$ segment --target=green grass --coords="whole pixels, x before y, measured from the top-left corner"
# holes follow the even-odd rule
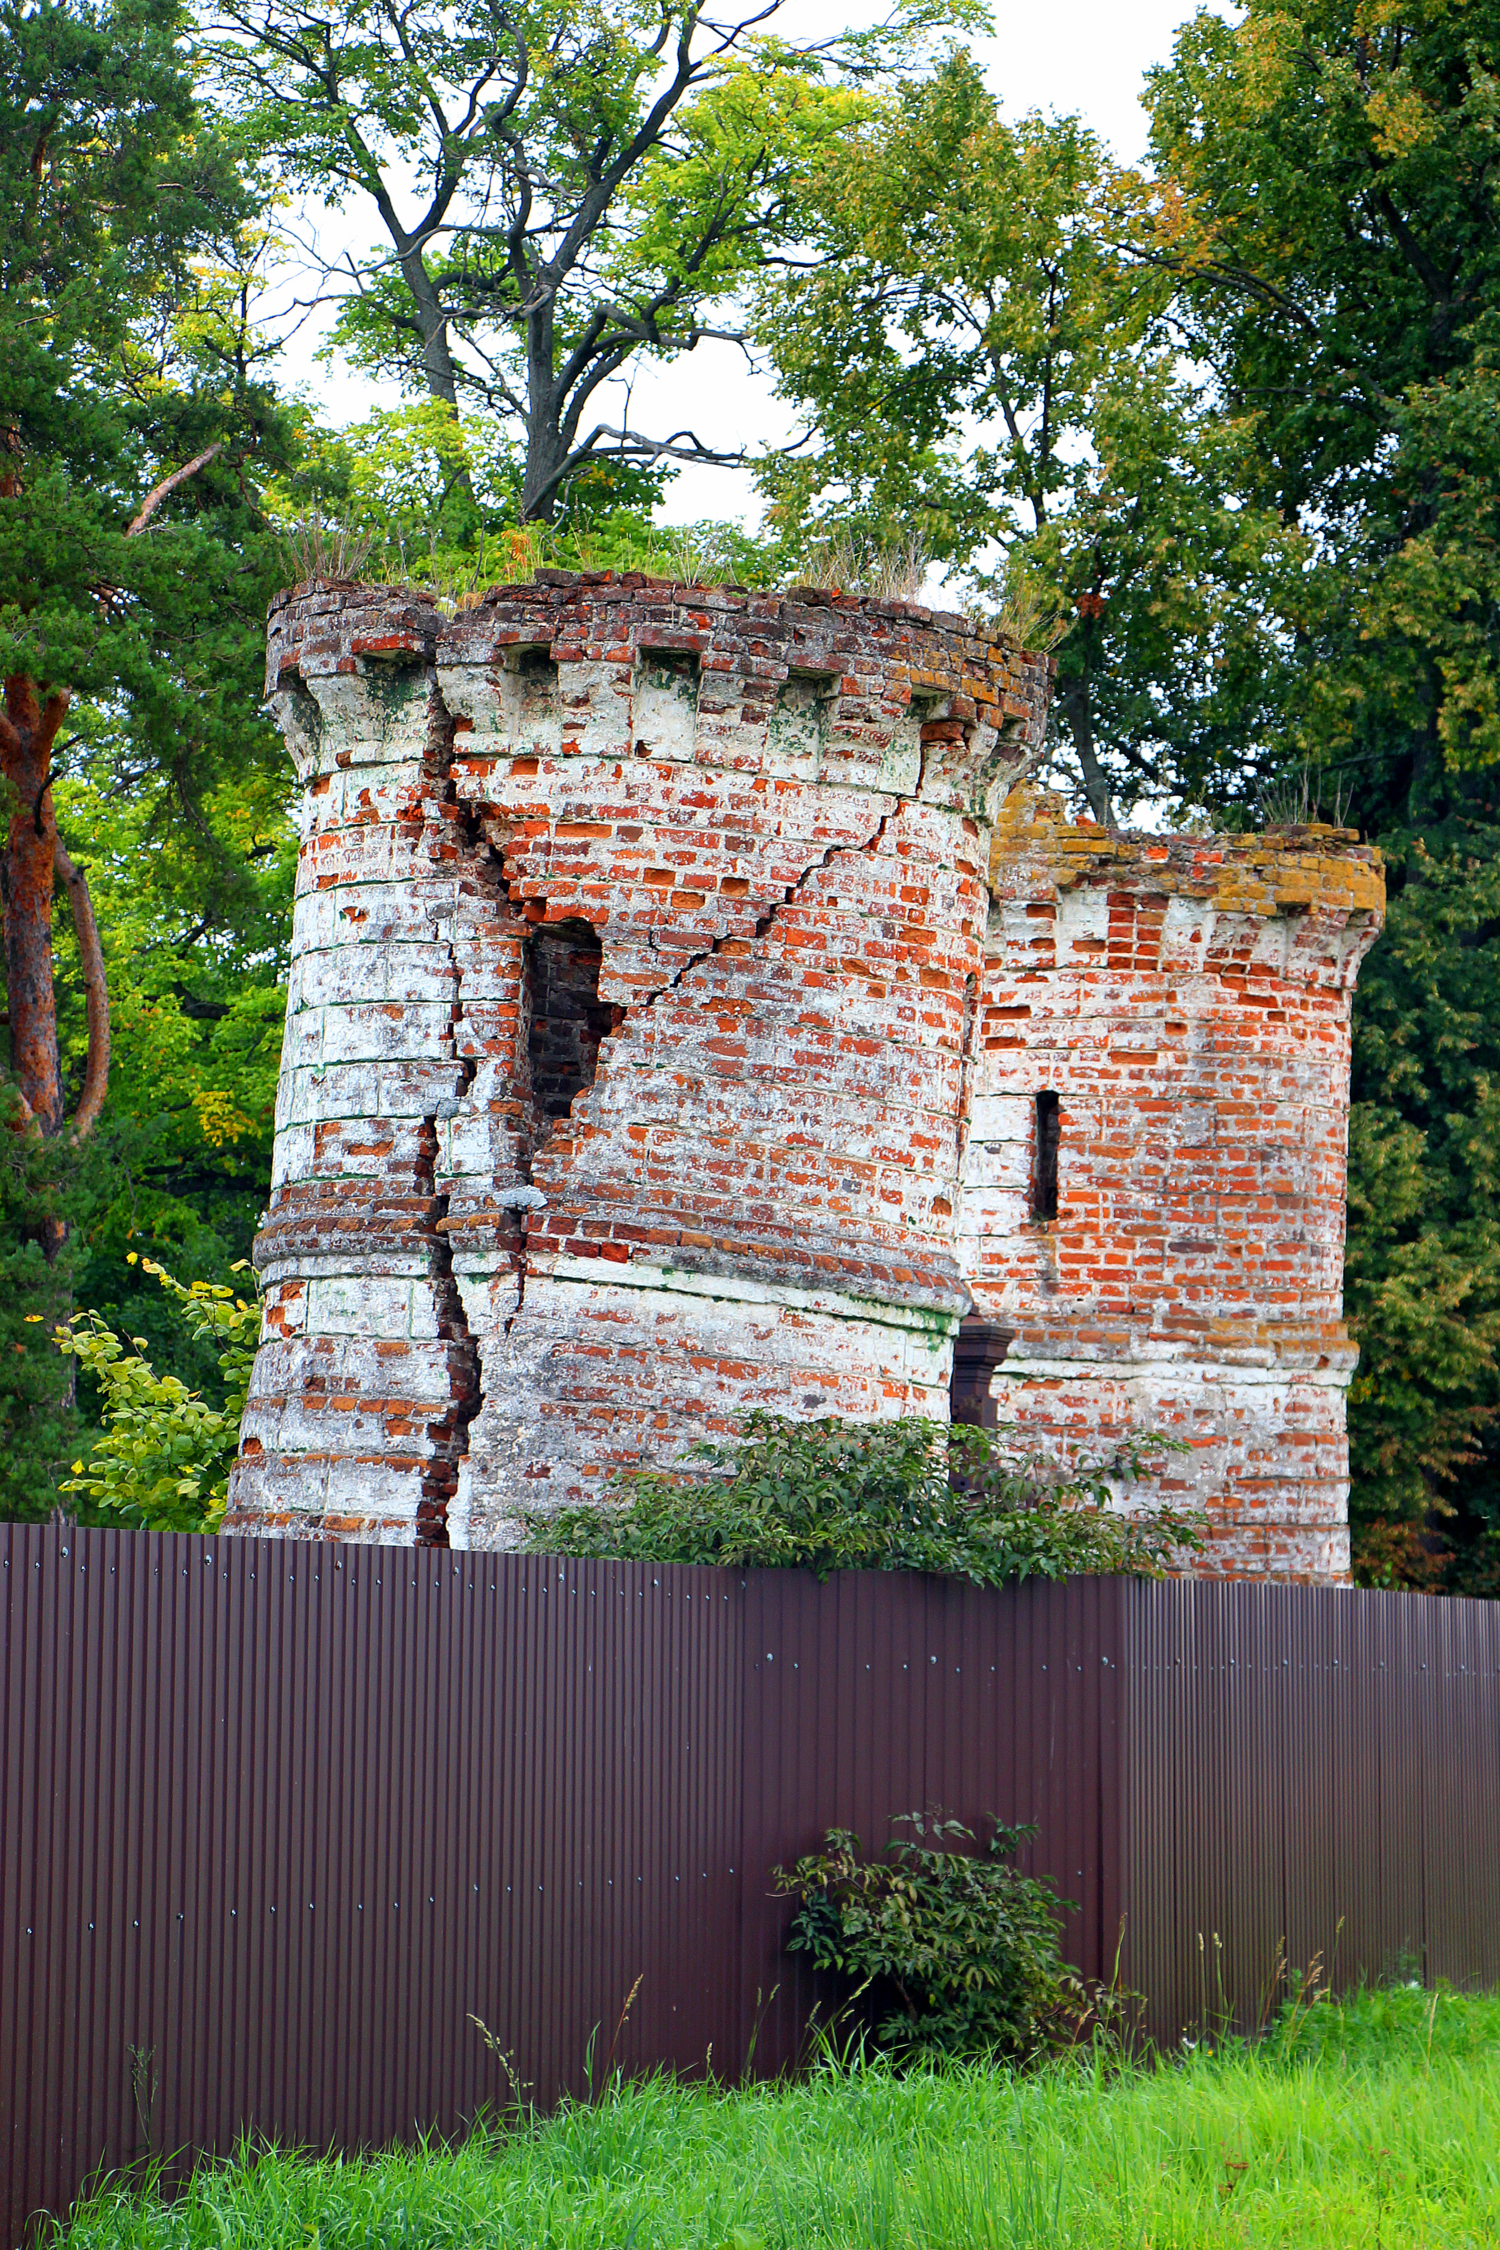
[[[1263,2044],[1122,2071],[1073,2062],[1022,2080],[978,2067],[895,2076],[883,2069],[826,2070],[798,2085],[732,2092],[656,2079],[508,2135],[359,2162],[272,2154],[201,2169],[175,2202],[106,2191],[77,2214],[63,2237],[69,2250],[109,2245],[215,2250],[397,2250],[499,2245],[527,2250],[980,2250],[1183,2250],[1200,2245],[1443,2250],[1500,2243],[1500,2001],[1388,1989],[1308,2011]]]

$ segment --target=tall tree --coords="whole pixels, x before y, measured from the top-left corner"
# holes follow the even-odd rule
[[[795,155],[846,115],[857,83],[935,23],[978,16],[975,0],[900,0],[884,29],[798,46],[761,31],[783,0],[715,19],[693,0],[371,0],[219,0],[218,71],[255,144],[293,183],[339,207],[370,211],[389,250],[346,262],[338,340],[359,360],[456,409],[478,401],[514,429],[522,456],[522,519],[551,520],[570,481],[599,461],[727,460],[736,453],[690,429],[646,432],[609,390],[642,359],[673,360],[712,338],[741,338],[735,303],[746,276],[797,227]]]
[[[268,424],[268,397],[201,332],[184,344],[175,317],[202,292],[193,263],[233,243],[250,210],[233,168],[196,116],[175,0],[108,0],[80,8],[6,0],[0,12],[0,369],[4,475],[0,485],[0,762],[11,798],[4,876],[10,1058],[23,1100],[45,1135],[64,1123],[51,942],[54,871],[68,887],[94,1006],[90,1067],[74,1132],[86,1131],[101,1107],[108,1053],[104,978],[84,881],[58,839],[53,791],[56,757],[74,699],[101,698],[129,708],[134,755],[166,761],[185,776],[210,729],[244,740],[223,659],[250,623],[237,579],[243,563],[243,459]]]
[[[1389,932],[1366,966],[1356,995],[1348,1273],[1350,1310],[1363,1349],[1350,1418],[1356,1566],[1364,1575],[1493,1591],[1500,1579],[1500,1190],[1494,1074],[1500,1054],[1500,353],[1500,4],[1482,0],[1252,0],[1238,25],[1201,13],[1149,85],[1156,181],[1145,189],[1136,250],[1170,281],[1180,336],[1243,434],[1236,479],[1247,503],[1274,512],[1307,553],[1282,657],[1283,761],[1304,763],[1328,809],[1339,801],[1388,848]]]
[[[1240,485],[1309,540],[1311,569],[1295,649],[1301,745],[1320,761],[1359,770],[1360,808],[1373,825],[1427,817],[1447,801],[1446,775],[1484,770],[1500,760],[1495,634],[1500,578],[1494,511],[1500,457],[1500,175],[1495,153],[1500,4],[1492,0],[1253,0],[1238,27],[1203,12],[1179,36],[1173,61],[1149,79],[1157,185],[1138,241],[1142,257],[1172,282],[1180,335],[1244,430]]]
[[[1056,715],[1096,819],[1146,793],[1218,798],[1244,790],[1243,742],[1261,743],[1269,717],[1266,585],[1294,577],[1298,555],[1275,516],[1238,505],[1233,434],[1218,428],[1170,330],[1171,280],[1118,252],[1129,187],[1076,119],[1006,121],[968,53],[957,53],[931,78],[902,86],[817,152],[805,183],[809,248],[800,263],[762,288],[760,325],[784,394],[807,415],[805,444],[765,463],[761,477],[784,524],[809,532],[854,510],[878,535],[914,525],[931,555],[1071,626],[1060,646]]]
[[[103,1110],[109,1052],[107,977],[84,870],[108,845],[97,829],[58,836],[58,784],[106,733],[118,752],[104,808],[153,786],[162,821],[192,834],[211,920],[247,877],[202,811],[226,776],[274,768],[274,739],[256,714],[263,604],[276,570],[254,491],[261,462],[282,452],[285,419],[258,373],[248,319],[245,230],[255,208],[228,153],[197,111],[183,13],[173,0],[0,0],[0,763],[8,819],[3,876],[9,1054],[8,1127],[57,1145],[56,1157],[13,1162],[7,1174],[0,1252],[15,1275],[33,1272],[36,1247],[53,1268],[0,1372],[0,1392],[54,1395],[53,1438],[69,1418],[67,1372],[51,1351],[50,1326],[68,1291],[67,1218],[79,1209],[76,1148]],[[71,1117],[59,1035],[53,912],[56,881],[67,886],[74,926],[63,947],[88,1017]],[[51,1436],[33,1466],[48,1480]]]

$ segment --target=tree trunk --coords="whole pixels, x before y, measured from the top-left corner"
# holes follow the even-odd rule
[[[102,1111],[107,1091],[111,1048],[107,984],[105,966],[87,881],[58,840],[55,847],[55,870],[68,890],[85,987],[88,1035],[85,1081],[71,1133],[74,1142],[81,1142],[92,1129]]]
[[[448,406],[457,417],[458,403],[456,372],[450,348],[448,323],[435,287],[427,273],[420,249],[410,247],[398,253],[402,273],[421,322],[424,379],[430,395]],[[463,513],[478,522],[478,506],[468,468],[460,465],[448,490],[459,498]]]
[[[521,508],[521,522],[552,523],[559,495],[555,475],[566,455],[555,394],[554,331],[551,298],[544,298],[530,313],[527,328],[527,432]]]
[[[436,291],[426,271],[420,249],[409,248],[399,255],[402,274],[417,309],[422,331],[424,377],[430,394],[457,411],[456,375],[448,339],[448,326]]]
[[[547,421],[533,412],[528,438],[521,507],[521,522],[550,524],[554,521],[559,497],[559,488],[555,480],[557,468],[565,457],[558,435]]]
[[[1080,765],[1086,794],[1093,817],[1103,826],[1110,826],[1112,810],[1108,778],[1097,757],[1094,746],[1088,676],[1072,677],[1059,688],[1056,704],[1068,727]]]
[[[0,769],[15,792],[5,853],[4,915],[11,1059],[22,1097],[41,1132],[49,1137],[58,1133],[64,1119],[53,978],[52,929],[53,874],[58,842],[51,793],[51,752],[69,701],[67,691],[42,689],[26,675],[14,675],[6,681],[4,718],[0,720]]]

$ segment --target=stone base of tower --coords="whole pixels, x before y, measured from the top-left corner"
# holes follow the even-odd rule
[[[452,1548],[513,1547],[521,1536],[520,1510],[549,1510],[603,1497],[613,1471],[677,1455],[697,1437],[723,1437],[755,1407],[801,1419],[830,1414],[870,1422],[909,1414],[945,1418],[955,1313],[729,1276],[566,1257],[520,1276],[509,1254],[455,1260],[467,1348],[441,1335],[443,1287],[415,1261],[381,1274],[332,1274],[268,1292],[267,1339],[259,1352],[226,1528],[268,1534],[413,1544],[439,1519]],[[455,1427],[455,1386],[474,1410]],[[472,1352],[472,1365],[454,1366],[459,1348]]]
[[[1120,1505],[1134,1510],[1163,1505],[1204,1516],[1208,1543],[1189,1565],[1194,1575],[1337,1582],[1349,1577],[1348,1462],[1344,1400],[1356,1354],[1342,1331],[1311,1333],[1248,1327],[1192,1345],[1144,1338],[1088,1361],[1069,1354],[1065,1337],[1017,1337],[992,1385],[996,1411],[1042,1457],[1108,1460],[1113,1451],[1144,1443],[1139,1478],[1119,1481]],[[1184,1450],[1153,1452],[1150,1437],[1171,1439]]]
[[[451,1545],[480,1547],[515,1544],[517,1503],[547,1510],[603,1498],[613,1472],[645,1462],[670,1460],[698,1437],[726,1437],[743,1414],[758,1409],[802,1419],[831,1414],[869,1422],[904,1415],[945,1416],[955,1315],[773,1284],[637,1264],[601,1273],[599,1261],[561,1260],[549,1271],[531,1271],[519,1313],[515,1277],[503,1269],[460,1276],[473,1330],[484,1333],[482,1411],[469,1432],[467,1455],[448,1523]]]

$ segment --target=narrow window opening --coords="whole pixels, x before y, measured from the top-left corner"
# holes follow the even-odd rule
[[[598,987],[602,961],[602,943],[591,925],[580,918],[538,927],[526,942],[526,972],[529,1006],[528,1044],[533,1102],[539,1128],[545,1132],[548,1122],[567,1117],[574,1098],[594,1083],[601,1040],[617,1028],[623,1011],[599,1000]]]
[[[1036,1094],[1033,1185],[1033,1217],[1038,1221],[1051,1221],[1057,1218],[1060,1127],[1059,1095],[1054,1091],[1042,1091]]]
[[[990,1395],[995,1369],[1003,1362],[1014,1331],[977,1316],[963,1319],[955,1345],[950,1391],[950,1421],[954,1424],[991,1429],[999,1426],[999,1403]]]

